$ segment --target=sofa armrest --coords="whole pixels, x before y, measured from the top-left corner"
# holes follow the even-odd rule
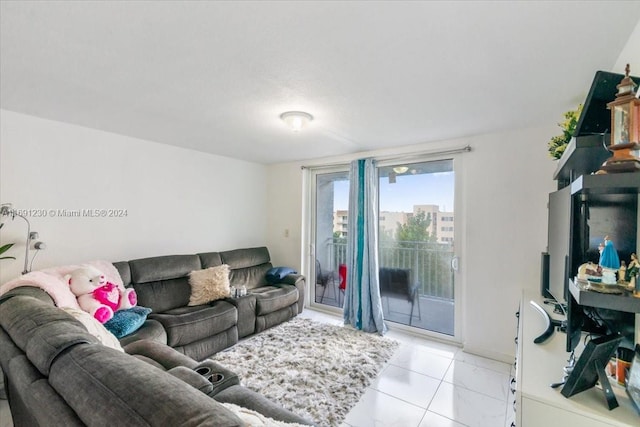
[[[296,286],[299,294],[298,305],[298,314],[302,313],[304,306],[305,300],[305,296],[306,280],[304,275],[298,274],[289,274],[283,278],[280,282],[280,284],[285,284],[292,285]],[[279,286],[276,283],[275,286]]]
[[[283,278],[280,282],[281,283],[285,284],[294,285],[298,284],[300,282],[304,283],[306,277],[300,274],[295,274],[291,273],[293,274],[289,274]]]
[[[217,363],[209,359],[206,359],[198,364],[198,366],[194,368],[194,372],[199,372],[211,382],[213,388],[208,394],[212,397],[229,387],[241,384],[237,374]]]
[[[211,395],[214,387],[212,383],[206,378],[195,371],[184,366],[178,366],[166,371],[170,374],[176,377],[195,388],[208,395]]]

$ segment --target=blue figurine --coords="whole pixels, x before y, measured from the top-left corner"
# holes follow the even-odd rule
[[[608,284],[616,284],[615,272],[620,268],[620,262],[619,257],[613,243],[608,236],[605,236],[604,241],[604,247],[601,252],[599,261],[599,265],[603,268],[603,283]]]
[[[604,247],[600,255],[599,264],[604,268],[608,268],[616,270],[620,269],[620,262],[619,257],[613,243],[608,236],[605,236],[604,241]]]

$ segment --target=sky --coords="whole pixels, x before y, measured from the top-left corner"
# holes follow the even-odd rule
[[[438,205],[441,211],[453,211],[454,205],[453,201],[454,195],[454,172],[435,173],[412,175],[398,175],[395,183],[389,183],[388,178],[382,178],[379,186],[380,198],[380,211],[399,212],[413,212],[413,205],[430,204]],[[348,210],[349,181],[344,181],[335,181],[334,192],[335,201],[334,210]]]

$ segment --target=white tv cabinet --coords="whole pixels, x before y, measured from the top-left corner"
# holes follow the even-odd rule
[[[530,301],[536,301],[554,317],[551,306],[543,304],[542,296],[532,291],[524,291],[519,312],[516,371],[516,427],[563,427],[640,426],[640,416],[633,406],[623,387],[612,380],[612,386],[620,406],[612,411],[608,410],[604,396],[600,388],[595,387],[573,396],[568,399],[560,394],[561,387],[552,390],[550,384],[560,381],[563,375],[563,368],[567,363],[569,354],[565,350],[565,334],[557,331],[543,344],[536,344],[532,341],[546,329],[544,318],[531,306]],[[584,347],[582,342],[576,350],[576,358]]]

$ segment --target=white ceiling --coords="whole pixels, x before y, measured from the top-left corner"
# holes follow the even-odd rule
[[[85,1],[15,2],[2,0],[0,14],[0,106],[5,109],[264,164],[336,155],[559,122],[562,112],[583,102],[596,70],[611,70],[640,17],[640,1],[448,2],[255,2]],[[285,128],[278,115],[287,110],[304,110],[316,116],[310,127],[297,135]]]

